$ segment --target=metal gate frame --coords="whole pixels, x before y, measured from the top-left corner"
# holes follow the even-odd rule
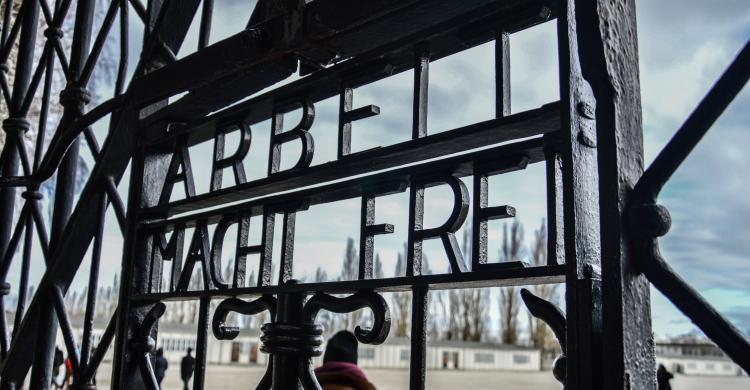
[[[92,35],[95,0],[78,0],[70,54],[61,45],[62,26],[73,1],[23,0],[17,17],[13,0],[3,2],[0,82],[9,117],[2,124],[7,136],[0,168],[1,311],[4,318],[8,271],[23,238],[22,271],[18,285],[19,299],[27,290],[31,243],[35,230],[48,267],[28,308],[20,298],[11,338],[5,320],[0,321],[1,389],[20,388],[29,374],[30,389],[49,389],[55,338],[59,326],[76,372],[72,388],[94,388],[93,377],[110,343],[115,343],[112,389],[157,388],[149,360],[165,300],[200,299],[195,389],[203,389],[208,329],[219,339],[232,339],[238,331],[222,323],[229,311],[249,315],[269,310],[273,320],[263,326],[263,350],[273,356],[260,388],[319,388],[309,368],[323,341],[315,317],[319,309],[346,313],[366,306],[373,311],[374,327],[356,331],[360,342],[379,343],[387,337],[391,314],[380,292],[412,290],[410,389],[425,388],[426,297],[428,290],[566,282],[566,314],[526,291],[522,295],[531,313],[550,323],[565,352],[556,362],[554,375],[570,389],[643,389],[656,387],[648,287],[651,281],[737,363],[750,372],[750,346],[747,340],[664,263],[655,239],[669,231],[669,213],[655,201],[662,186],[750,77],[750,44],[746,47],[644,174],[634,1],[572,0],[374,0],[366,2],[339,0],[260,0],[243,32],[208,46],[214,2],[210,0],[119,0],[110,2],[101,30]],[[284,218],[281,274],[271,275],[269,247],[243,247],[243,253],[262,253],[258,287],[249,287],[237,276],[229,286],[208,268],[208,236],[201,234],[185,265],[201,264],[207,291],[183,291],[179,276],[161,293],[162,266],[182,243],[182,234],[162,239],[161,233],[189,225],[244,223],[245,218],[261,216],[271,237],[276,213]],[[481,245],[486,245],[486,220],[513,216],[513,207],[486,205],[486,177],[544,161],[547,168],[549,265],[529,268],[516,264],[488,264]],[[309,205],[350,197],[363,198],[359,280],[321,283],[296,283],[291,277],[295,214]],[[490,40],[496,41],[496,119],[433,135],[426,134],[429,62]],[[162,189],[181,182],[191,195],[189,164],[181,152],[188,146],[212,138],[223,140],[224,130],[239,130],[250,143],[248,125],[270,117],[274,121],[268,178],[222,190],[220,176],[213,175],[211,193],[171,203]],[[94,245],[89,281],[96,287],[105,212],[111,205],[125,237],[119,305],[94,353],[91,341],[96,294],[89,293],[80,356],[63,300],[92,240]],[[560,102],[510,116],[509,34],[550,19],[558,19]],[[352,108],[351,89],[412,68],[414,73],[412,140],[373,151],[351,153],[351,122],[379,113],[376,106]],[[372,279],[372,236],[393,230],[389,225],[374,225],[374,200],[379,196],[410,189],[409,263],[405,277]],[[338,161],[309,168],[314,148],[308,130],[314,118],[314,102],[339,94],[341,101]],[[121,57],[114,98],[87,110],[87,84],[118,12],[120,16]],[[45,154],[38,139],[32,161],[21,138],[31,126],[26,117],[41,83],[42,114],[36,132],[44,139],[54,61],[60,64],[68,83],[60,98],[64,113]],[[423,188],[439,183],[449,184],[457,201],[448,223],[438,229],[421,229]],[[466,218],[469,194],[458,177],[474,175],[474,249],[472,265],[463,262],[452,234]],[[447,249],[452,273],[444,275],[421,275],[421,240],[439,237]],[[145,26],[144,48],[132,82],[126,88],[128,15],[131,6]],[[73,202],[81,134],[97,160],[77,203]],[[41,212],[39,185],[57,174],[52,225],[48,235]],[[293,170],[278,170],[279,147],[292,139],[302,140],[304,152]],[[201,9],[199,51],[183,58],[176,58],[192,20]],[[256,96],[229,109],[224,107],[289,77],[297,70],[306,77]],[[281,195],[274,193],[383,169],[391,171]],[[110,132],[101,148],[89,126],[110,114]],[[236,179],[245,176],[232,162],[243,153],[228,156],[217,146],[214,167],[233,167]],[[283,113],[301,105],[304,119],[293,130],[283,131]],[[426,163],[420,161],[527,136],[532,138]],[[127,209],[116,192],[128,162],[131,168]],[[252,201],[184,217],[175,215],[246,198]],[[47,24],[42,55],[34,57],[40,15]],[[24,204],[15,223],[16,187],[24,187]],[[17,43],[13,84],[7,80],[10,55]],[[225,298],[210,319],[210,298]],[[183,92],[187,93],[172,103],[167,98]]]

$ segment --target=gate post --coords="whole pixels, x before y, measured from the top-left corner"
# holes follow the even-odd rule
[[[559,20],[561,100],[569,105],[563,108],[563,131],[570,131],[563,139],[563,157],[567,277],[568,345],[568,388],[583,389],[655,389],[655,362],[651,324],[649,286],[647,280],[635,271],[629,248],[624,210],[628,195],[643,170],[643,149],[635,8],[635,0],[567,0],[567,9],[561,12]]]

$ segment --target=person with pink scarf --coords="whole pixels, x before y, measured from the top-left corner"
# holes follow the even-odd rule
[[[357,364],[358,358],[358,342],[354,334],[345,330],[337,333],[328,341],[323,359],[323,365],[315,369],[315,374],[320,384],[324,390],[376,390],[375,386],[369,382],[365,374]]]

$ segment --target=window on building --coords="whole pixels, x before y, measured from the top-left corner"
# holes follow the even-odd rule
[[[729,364],[725,364],[724,363],[723,368],[726,371],[730,371],[732,370],[732,366]]]
[[[360,358],[370,360],[374,359],[375,355],[375,349],[373,348],[361,348],[358,353]]]
[[[530,356],[525,354],[514,354],[513,357],[513,363],[516,364],[526,364],[530,363]]]
[[[688,363],[687,366],[689,369],[694,369],[696,368],[696,364],[694,363]]]
[[[706,366],[706,369],[710,370],[714,370],[715,368],[715,364],[713,363],[706,363],[705,368]]]
[[[474,356],[474,361],[478,363],[494,363],[495,361],[495,355],[492,353],[475,353]]]
[[[403,348],[400,352],[400,360],[403,361],[408,361],[410,358],[410,350],[404,349]]]

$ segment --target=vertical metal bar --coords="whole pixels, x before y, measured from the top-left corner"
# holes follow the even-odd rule
[[[296,213],[295,211],[285,211],[283,214],[283,226],[282,231],[283,233],[281,245],[281,254],[278,285],[283,284],[292,278],[293,272],[293,262],[294,240],[295,233]]]
[[[18,16],[21,20],[22,28],[16,63],[13,93],[9,110],[9,118],[15,118],[21,114],[20,110],[31,80],[34,58],[36,31],[39,13],[38,3],[34,1],[24,3]],[[15,206],[16,189],[12,187],[1,187],[0,192],[0,253],[5,253],[13,226],[13,221]],[[6,120],[2,125],[7,134],[1,159],[2,165],[1,172],[4,177],[17,175],[19,164],[19,159],[17,143],[20,137],[11,136],[7,133],[11,131],[22,131],[18,124]]]
[[[156,25],[157,20],[163,4],[165,0],[147,0],[147,18],[146,22],[144,26],[144,33],[143,35],[144,47]]]
[[[359,264],[358,269],[358,280],[371,279],[373,275],[373,255],[374,237],[367,232],[367,226],[371,226],[375,221],[375,197],[369,194],[364,194],[361,199],[360,222]]]
[[[81,348],[81,356],[80,365],[85,369],[88,365],[89,358],[91,353],[92,337],[92,333],[94,322],[94,317],[96,310],[96,300],[98,285],[98,280],[100,264],[106,212],[108,202],[105,193],[102,192],[99,210],[98,229],[95,234],[89,275],[87,302],[85,311],[83,327],[83,336]]]
[[[422,241],[416,237],[416,230],[422,230],[423,226],[424,200],[424,187],[417,183],[412,182],[410,186],[409,213],[409,228],[407,238],[407,251],[406,258],[407,264],[405,276],[414,276],[421,275],[422,267]]]
[[[123,92],[127,75],[128,55],[128,21],[129,9],[128,0],[120,0],[120,55],[118,67],[117,77],[115,85],[115,95],[119,97]]]
[[[593,139],[598,151],[599,196],[600,200],[602,273],[600,290],[595,283],[591,287],[592,294],[603,295],[602,316],[603,353],[607,358],[601,360],[601,371],[605,381],[600,388],[623,388],[644,389],[656,387],[655,363],[650,302],[650,287],[646,278],[635,269],[625,211],[633,185],[643,173],[643,138],[638,63],[638,51],[635,2],[631,1],[615,5],[607,2],[592,3],[579,0],[577,4],[576,19],[581,70],[583,78],[591,84],[595,107],[579,105],[581,116],[595,115],[595,133]],[[593,137],[584,133],[586,140]]]
[[[111,318],[101,337],[98,345],[93,355],[89,361],[83,373],[79,378],[82,383],[88,383],[95,378],[97,370],[109,348],[110,345],[114,337],[118,309],[117,307],[114,314]]]
[[[81,0],[77,4],[72,47],[69,68],[69,81],[68,85],[61,95],[61,103],[65,106],[60,126],[63,128],[81,116],[86,101],[83,92],[79,92],[74,88],[83,87],[77,84],[78,78],[84,68],[89,51],[95,5],[95,0]],[[75,196],[79,155],[80,140],[76,139],[69,147],[59,167],[56,180],[55,197],[50,236],[50,245],[53,251],[63,232],[72,211]],[[40,309],[40,317],[37,344],[32,372],[32,390],[49,388],[51,381],[51,374],[57,328],[58,324],[53,309]]]
[[[340,94],[339,113],[338,145],[337,152],[337,158],[339,159],[350,154],[351,152],[351,132],[352,126],[351,121],[346,120],[346,113],[351,111],[353,107],[353,89],[342,83]]]
[[[209,43],[212,24],[213,4],[213,0],[203,0],[203,4],[201,18],[199,41],[199,45],[198,48],[199,50],[206,47]]]
[[[273,389],[298,389],[300,384],[298,372],[299,363],[302,357],[296,354],[284,353],[274,353],[273,358],[272,379]],[[301,324],[303,321],[303,301],[304,297],[301,293],[295,292],[279,293],[277,311],[277,318],[275,322],[285,324]]]
[[[510,67],[510,47],[509,32],[502,31],[497,33],[495,41],[495,87],[496,117],[500,118],[511,114],[511,90]]]
[[[612,5],[578,0],[568,0],[558,19],[558,29],[562,115],[560,155],[562,159],[567,313],[567,387],[573,389],[630,388],[654,388],[655,367],[647,283],[628,266],[627,239],[620,207],[624,207],[629,183],[634,183],[642,168],[642,142],[637,65],[633,3],[616,10],[602,10]],[[602,25],[608,26],[606,32],[600,31]]]
[[[209,314],[210,308],[210,297],[201,297],[199,305],[199,313],[197,335],[195,363],[195,371],[193,383],[193,390],[203,390],[205,383],[206,366],[207,356],[207,351],[208,331],[210,318]]]
[[[9,34],[11,25],[11,21],[13,0],[6,0],[4,4],[5,4],[3,19],[2,31],[0,41],[0,47],[4,46],[7,41]]]
[[[21,26],[21,34],[18,44],[18,53],[16,58],[14,86],[8,111],[9,116],[3,124],[3,128],[6,132],[5,144],[0,159],[2,166],[0,170],[3,176],[12,176],[17,174],[19,163],[19,155],[17,142],[21,141],[21,136],[11,135],[10,132],[23,132],[22,125],[25,119],[19,117],[21,108],[31,80],[34,62],[35,43],[39,12],[38,2],[32,1],[23,3],[15,24]],[[5,187],[0,190],[0,253],[6,253],[13,225],[16,197],[16,188]],[[4,323],[0,326],[2,333],[0,337],[0,345],[3,358],[9,349],[5,316],[4,295],[0,299],[0,309],[2,313],[0,320]],[[5,21],[3,27],[4,43],[8,44],[9,39],[7,30],[10,19],[11,4],[9,0],[6,6]],[[22,224],[25,220],[20,220],[16,223]],[[4,279],[2,288],[6,287]]]
[[[270,285],[273,277],[272,272],[273,242],[275,223],[275,215],[273,211],[267,208],[264,210],[263,217],[261,239],[261,247],[258,278],[255,286],[266,286]]]
[[[415,47],[414,78],[413,103],[413,112],[412,139],[420,138],[427,135],[428,90],[429,80],[429,74],[430,52],[426,44],[422,44]]]
[[[43,155],[44,141],[46,134],[47,120],[48,116],[52,82],[54,74],[54,56],[50,55],[46,61],[45,79],[43,89],[43,93],[41,102],[41,106],[37,131],[37,138],[35,146],[34,156],[33,171],[36,172],[41,161]]]
[[[546,180],[547,216],[547,265],[555,265],[565,263],[564,244],[564,221],[563,212],[564,208],[562,200],[562,171],[560,155],[558,151],[559,147],[558,139],[556,135],[545,135],[545,158]]]
[[[152,249],[142,235],[137,234],[138,220],[138,211],[142,206],[155,205],[158,201],[160,191],[155,188],[145,188],[145,183],[164,183],[171,157],[168,153],[146,156],[141,149],[137,149],[132,157],[128,199],[127,224],[121,270],[121,285],[119,290],[116,335],[112,373],[111,390],[121,390],[144,387],[138,367],[138,358],[129,353],[128,341],[135,335],[137,322],[131,319],[146,316],[147,308],[141,307],[136,309],[131,307],[130,298],[131,294],[142,292],[148,288],[148,255]]]
[[[25,232],[21,271],[18,289],[18,299],[14,321],[14,330],[13,334],[14,336],[17,328],[18,330],[25,311],[26,305],[31,256],[31,249],[33,237],[33,220],[30,214],[26,216],[25,221],[19,219],[18,224],[25,223]]]
[[[414,286],[412,292],[412,302],[411,313],[412,317],[411,336],[410,369],[410,389],[425,389],[426,365],[426,343],[428,296],[428,286]]]

